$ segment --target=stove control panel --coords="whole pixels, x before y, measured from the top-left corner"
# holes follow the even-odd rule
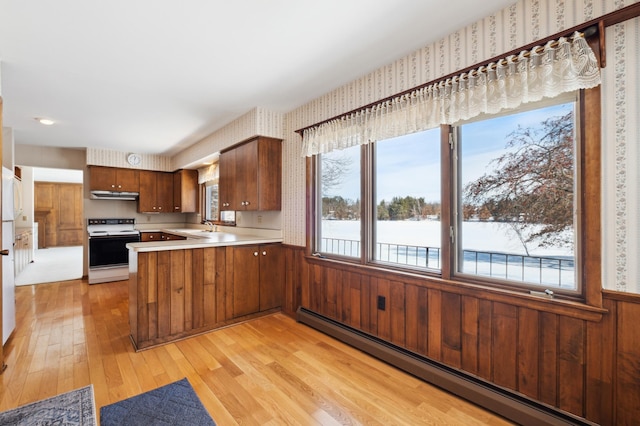
[[[102,218],[98,219],[87,219],[89,225],[131,225],[135,224],[135,219],[131,218],[132,219],[124,219],[120,218],[114,219],[109,219]]]

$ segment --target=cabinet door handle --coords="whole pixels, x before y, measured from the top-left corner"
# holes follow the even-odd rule
[[[112,184],[111,187],[114,188],[115,188],[115,184]]]
[[[246,201],[245,204],[247,206],[251,203],[248,201]]]
[[[254,256],[258,256],[258,252],[254,252]]]
[[[9,249],[2,249],[4,250],[0,250],[0,255],[4,256],[8,256],[10,252]]]
[[[266,251],[263,251],[262,254],[264,256],[266,256],[267,252],[266,254]]]
[[[122,186],[120,185],[118,185],[118,188],[122,188]]]

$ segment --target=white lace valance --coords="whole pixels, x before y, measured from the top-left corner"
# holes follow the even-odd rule
[[[303,156],[309,156],[434,128],[442,124],[452,124],[475,117],[482,113],[496,113],[502,110],[518,107],[522,104],[556,96],[562,93],[594,87],[600,84],[600,71],[595,55],[582,34],[577,32],[571,37],[548,42],[544,47],[537,47],[480,68],[416,90],[342,117],[303,130]]]

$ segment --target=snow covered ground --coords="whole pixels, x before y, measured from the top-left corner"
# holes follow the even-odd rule
[[[492,222],[463,222],[460,244],[464,251],[464,261],[460,272],[537,284],[546,287],[575,289],[574,257],[569,247],[548,248],[530,245],[528,257],[522,245],[510,229],[503,224]],[[376,232],[378,245],[376,258],[394,263],[440,268],[439,252],[441,233],[439,221],[427,220],[423,221],[378,221]],[[324,220],[322,226],[322,237],[335,239],[330,247],[324,247],[322,251],[359,256],[359,243],[349,243],[341,240],[360,241],[360,223],[355,221]],[[429,247],[428,255],[425,247]]]

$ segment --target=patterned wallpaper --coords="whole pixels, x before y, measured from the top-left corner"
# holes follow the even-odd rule
[[[301,139],[296,130],[473,65],[636,2],[628,0],[520,0],[511,6],[472,24],[452,34],[308,103],[286,114],[284,118],[283,179],[283,233],[286,244],[305,246],[305,159],[301,157]],[[638,212],[638,144],[626,144],[627,140],[638,141],[638,78],[640,35],[637,22],[618,25],[607,33],[608,68],[604,70],[603,96],[607,113],[603,119],[604,154],[603,205],[603,274],[605,287],[622,291],[640,292],[638,288],[640,277],[638,270],[640,248]]]
[[[608,28],[606,35],[607,66],[603,71],[602,91],[603,95],[603,214],[603,254],[604,258],[603,279],[606,288],[626,292],[640,293],[640,203],[640,174],[638,166],[640,162],[640,85],[640,17]]]
[[[87,148],[86,153],[86,164],[124,168],[128,168],[148,170],[167,171],[174,171],[171,167],[171,158],[163,156],[157,155],[141,154],[141,163],[137,166],[130,165],[127,161],[128,152],[117,151],[105,149]]]
[[[284,134],[283,131],[283,118],[281,114],[270,111],[260,107],[257,107],[215,132],[193,145],[173,157],[173,163],[174,169],[180,168],[197,161],[232,145],[258,135],[283,139]]]

